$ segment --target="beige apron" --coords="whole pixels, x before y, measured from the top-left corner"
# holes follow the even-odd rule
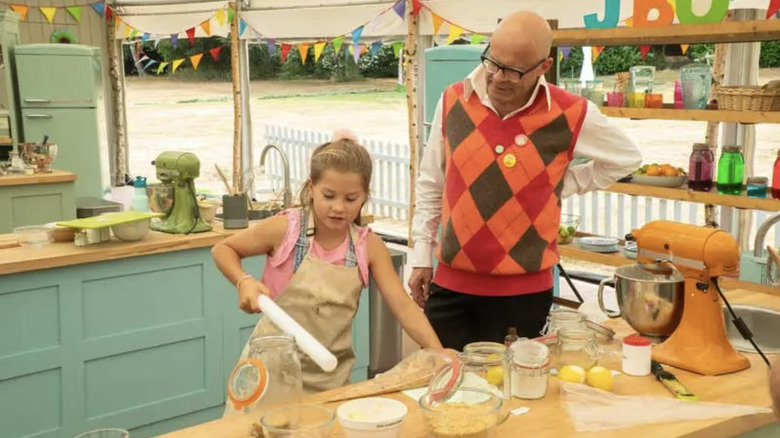
[[[339,366],[333,371],[327,374],[305,354],[298,350],[301,364],[304,395],[311,394],[343,386],[349,382],[355,358],[352,346],[352,325],[363,286],[356,260],[354,244],[357,240],[357,232],[354,225],[350,225],[347,266],[335,265],[310,256],[314,224],[313,217],[304,209],[301,213],[301,229],[294,256],[297,268],[288,284],[274,301],[314,337],[336,356]],[[260,318],[250,338],[271,334],[277,334],[281,331],[267,318]],[[228,398],[226,414],[237,413]],[[239,360],[247,358],[249,353],[248,341]]]

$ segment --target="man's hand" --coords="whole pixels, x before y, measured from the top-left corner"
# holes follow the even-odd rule
[[[429,295],[429,288],[433,278],[433,268],[413,268],[408,285],[411,291],[412,297],[419,307],[424,308]]]

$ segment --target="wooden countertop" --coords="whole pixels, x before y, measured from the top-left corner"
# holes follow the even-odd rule
[[[55,170],[51,173],[39,173],[31,175],[4,175],[0,176],[0,187],[7,186],[32,185],[39,184],[45,184],[76,181],[77,177],[77,174],[59,170]]]
[[[772,413],[740,417],[702,421],[688,421],[669,423],[656,423],[634,427],[600,432],[577,433],[562,403],[557,379],[551,377],[547,395],[543,400],[526,401],[513,398],[509,405],[511,409],[523,406],[530,407],[530,412],[520,416],[511,415],[498,429],[497,438],[515,438],[519,436],[532,436],[542,438],[576,437],[581,438],[615,438],[620,437],[643,438],[714,438],[735,436],[773,423],[777,420]],[[751,368],[735,374],[714,377],[702,376],[665,366],[702,401],[768,407],[771,403],[768,390],[767,368],[758,356],[750,353]],[[184,429],[162,436],[162,438],[248,438],[251,424],[261,418],[257,412],[249,416],[236,416]],[[613,393],[621,395],[640,395],[670,398],[671,394],[653,377],[634,377],[618,375]],[[423,438],[427,436],[421,412],[415,401],[398,392],[389,396],[405,403],[410,411],[404,423],[402,437]],[[743,290],[731,290],[726,293],[732,303],[751,304],[780,309],[780,297]],[[619,357],[613,356],[600,362],[611,369],[620,369]],[[632,330],[621,320],[613,320],[617,323],[616,330],[620,336],[627,334]],[[342,436],[337,425],[334,429],[333,437]],[[314,402],[323,395],[313,396],[310,401]],[[339,404],[328,405],[335,409]],[[343,388],[334,391],[340,392]]]

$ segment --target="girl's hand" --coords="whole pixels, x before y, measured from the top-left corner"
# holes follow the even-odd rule
[[[239,308],[246,313],[251,314],[261,313],[258,302],[259,293],[271,297],[271,292],[265,285],[253,278],[242,281],[238,288],[239,296]]]

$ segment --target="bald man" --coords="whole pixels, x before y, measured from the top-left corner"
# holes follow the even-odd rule
[[[417,186],[417,198],[412,234],[415,245],[411,262],[414,268],[409,283],[414,298],[425,311],[444,346],[459,350],[468,343],[478,341],[502,342],[510,327],[516,327],[520,336],[537,337],[545,323],[552,301],[552,270],[560,258],[556,242],[563,198],[606,187],[635,170],[642,162],[638,149],[628,137],[610,124],[594,104],[546,83],[544,75],[551,67],[551,31],[545,19],[534,13],[525,11],[512,14],[499,24],[483,54],[481,63],[466,79],[447,87],[438,103],[429,140],[424,151]],[[574,156],[591,159],[585,165],[568,167]],[[439,263],[434,276],[432,261],[434,250]],[[443,227],[440,242],[436,242],[440,223]]]

